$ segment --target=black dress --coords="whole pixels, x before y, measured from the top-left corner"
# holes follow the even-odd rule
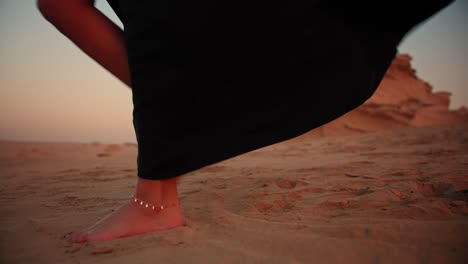
[[[132,85],[133,119],[138,145],[138,176],[145,179],[168,179],[235,156],[298,136],[333,120],[361,105],[375,92],[397,51],[396,47],[410,29],[449,4],[452,0],[401,1],[348,1],[318,0],[304,1],[286,0],[265,2],[252,0],[227,1],[213,0],[192,1],[178,0],[107,0],[123,23]]]

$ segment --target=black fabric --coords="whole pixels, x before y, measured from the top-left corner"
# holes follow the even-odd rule
[[[394,1],[386,6],[379,1],[309,1],[284,0],[280,1],[200,1],[108,0],[124,24],[132,86],[133,119],[138,145],[138,176],[145,179],[165,179],[175,177],[211,164],[266,146],[298,136],[333,120],[361,105],[375,92],[397,51],[396,46],[411,28],[453,1],[423,1],[417,10],[404,5],[404,1]]]

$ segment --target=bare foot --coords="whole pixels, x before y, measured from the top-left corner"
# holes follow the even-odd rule
[[[130,201],[120,207],[114,212],[108,215],[96,223],[92,226],[80,231],[65,235],[66,240],[73,243],[82,243],[93,240],[110,240],[129,236],[175,228],[184,224],[184,219],[179,206],[165,208],[160,211],[153,210],[140,205],[129,198]]]

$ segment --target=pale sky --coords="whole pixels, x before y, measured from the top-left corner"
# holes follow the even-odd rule
[[[0,101],[0,139],[28,141],[81,142],[99,141],[105,143],[136,142],[132,121],[132,109],[131,90],[85,54],[42,17],[38,11],[34,0],[0,0]],[[408,53],[414,58],[413,65],[417,72],[418,77],[432,84],[435,91],[448,91],[452,93],[450,109],[456,109],[463,105],[468,106],[468,48],[468,35],[465,30],[468,26],[468,0],[459,0],[415,30],[399,47],[400,53]],[[96,0],[96,6],[120,26],[122,25],[105,0]]]

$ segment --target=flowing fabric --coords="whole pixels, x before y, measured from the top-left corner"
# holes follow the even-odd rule
[[[271,1],[201,1],[107,0],[123,23],[132,85],[133,120],[138,146],[138,176],[145,179],[161,180],[179,176],[200,168],[253,150],[296,137],[333,120],[361,105],[375,92],[397,51],[397,45],[412,28],[449,4],[452,0],[418,1],[418,8],[410,7],[403,1],[297,1],[293,0]]]

